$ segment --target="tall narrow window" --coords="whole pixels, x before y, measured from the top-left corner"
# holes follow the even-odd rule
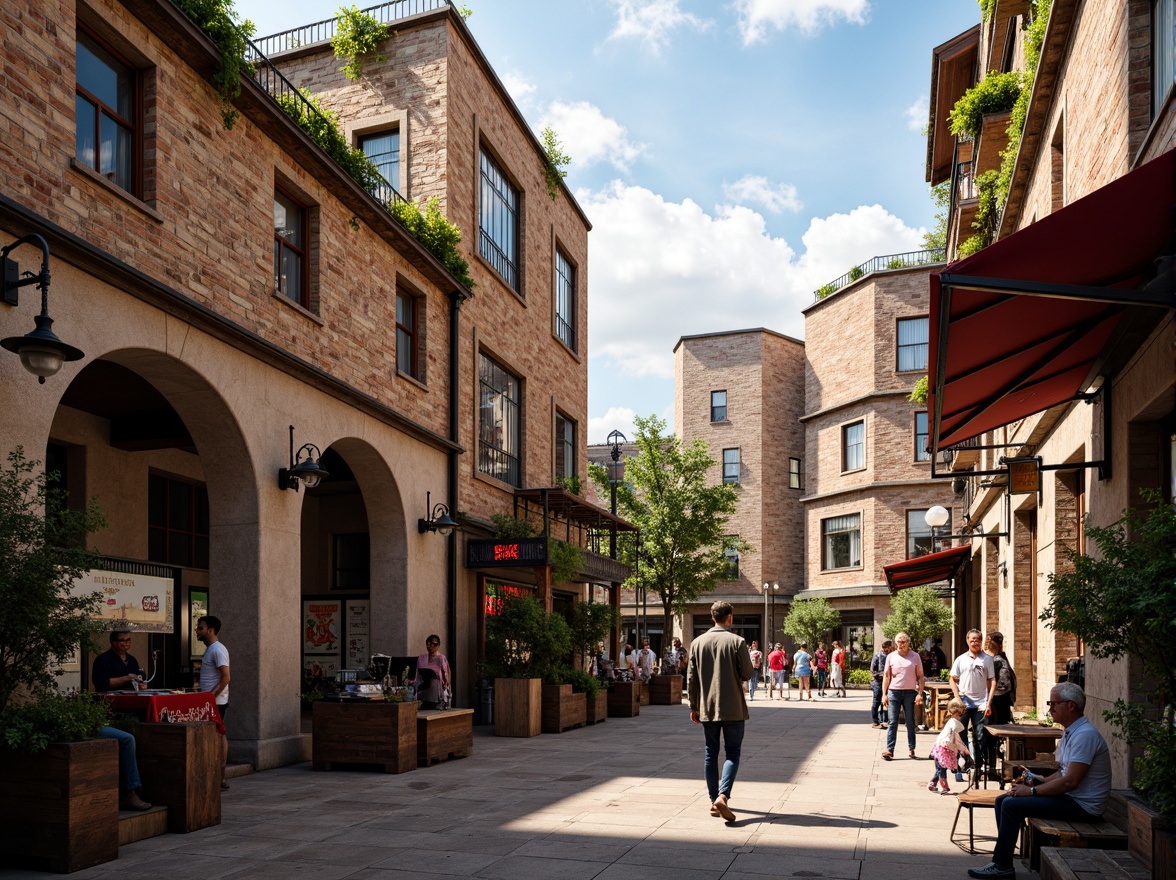
[[[1161,111],[1176,77],[1176,7],[1174,0],[1153,0],[1152,78],[1153,86],[1152,117],[1155,118]]]
[[[419,379],[418,368],[419,359],[418,350],[417,320],[418,298],[408,293],[398,291],[396,297],[396,350],[397,370],[411,377]]]
[[[739,448],[723,449],[723,482],[737,484],[740,482],[740,471],[741,461]]]
[[[513,290],[520,291],[518,267],[519,263],[519,194],[484,148],[480,154],[479,247],[480,254]]]
[[[711,407],[710,422],[716,422],[725,421],[727,418],[727,392],[723,390],[711,392]]]
[[[864,422],[859,421],[842,427],[842,471],[851,471],[865,468],[864,447]]]
[[[276,190],[274,197],[274,288],[282,295],[304,307],[308,307],[308,296],[306,246],[306,209],[280,190]]]
[[[927,370],[928,354],[928,317],[899,319],[897,323],[897,372]]]
[[[358,147],[373,164],[387,183],[398,192],[400,188],[400,138],[398,129],[362,135],[358,139]]]
[[[521,400],[520,380],[487,355],[481,354],[479,360],[479,433],[478,466],[480,472],[517,487],[521,485],[521,441],[519,412]]]
[[[337,534],[333,535],[333,567],[331,588],[335,590],[368,590],[370,586],[370,537],[368,532],[357,533]]]
[[[789,457],[789,488],[794,489],[803,489],[803,479],[802,462],[800,458]]]
[[[555,457],[555,472],[558,479],[571,479],[577,475],[575,437],[575,422],[557,411],[556,418]]]
[[[821,566],[822,570],[832,570],[857,567],[861,565],[861,514],[855,513],[821,520],[822,538],[822,555]]]
[[[75,100],[76,134],[75,156],[78,162],[91,168],[111,183],[133,194],[138,194],[136,147],[138,116],[137,73],[80,30],[76,40],[76,85]]]
[[[562,251],[556,248],[556,334],[561,341],[574,351],[576,347],[575,320],[575,295],[576,279],[575,268]]]
[[[914,461],[929,461],[931,457],[930,453],[927,448],[928,440],[928,413],[924,411],[915,413],[914,448]]]
[[[209,568],[209,511],[207,491],[203,486],[150,473],[148,480],[148,557],[150,561],[203,569]]]
[[[726,580],[739,580],[739,568],[740,554],[737,548],[733,547],[726,547],[724,553],[727,564],[727,569],[725,577]]]

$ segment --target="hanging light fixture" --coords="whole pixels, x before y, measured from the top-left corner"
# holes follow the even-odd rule
[[[15,307],[18,303],[18,291],[20,287],[34,283],[41,291],[42,298],[41,313],[34,318],[35,328],[25,336],[4,338],[0,343],[0,347],[18,354],[23,366],[43,384],[46,378],[56,374],[64,362],[80,360],[85,356],[82,351],[61,341],[52,331],[53,320],[48,313],[47,301],[50,282],[48,245],[40,235],[29,233],[0,250],[0,261],[3,271],[0,281],[0,300]],[[18,261],[9,258],[9,253],[26,242],[39,244],[42,252],[41,271],[36,274],[29,272],[21,279]]]
[[[301,483],[309,489],[314,488],[330,474],[319,464],[322,454],[316,445],[309,443],[302,445],[295,455],[294,448],[294,425],[289,425],[290,445],[289,468],[279,468],[278,483],[280,490],[292,489],[297,492]]]
[[[418,519],[418,532],[422,534],[429,532],[435,532],[443,536],[447,536],[453,532],[457,525],[456,521],[451,518],[448,506],[440,501],[436,506],[431,506],[431,492],[426,493],[426,504],[427,518]]]

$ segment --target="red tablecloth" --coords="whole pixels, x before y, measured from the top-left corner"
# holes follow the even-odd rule
[[[115,709],[132,710],[143,712],[147,722],[215,722],[219,733],[225,734],[224,724],[216,707],[214,696],[209,692],[197,693],[151,694],[108,693],[103,695]]]

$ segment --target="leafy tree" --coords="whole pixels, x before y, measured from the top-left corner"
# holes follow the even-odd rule
[[[95,504],[80,512],[67,508],[64,490],[52,484],[37,462],[27,460],[21,447],[8,454],[8,464],[0,469],[0,609],[0,713],[14,698],[39,697],[53,689],[56,668],[81,645],[90,648],[95,627],[92,615],[98,609],[99,592],[76,597],[71,593],[74,581],[87,570],[96,567],[98,556],[80,544],[85,535],[106,524]]]
[[[544,172],[546,185],[549,196],[553,201],[557,199],[560,185],[567,173],[563,167],[571,163],[571,156],[564,152],[559,138],[555,131],[549,126],[545,126],[540,135],[540,140],[545,153],[546,161]]]
[[[830,632],[840,626],[841,620],[840,614],[825,598],[801,599],[793,602],[781,630],[793,638],[798,644],[804,642],[814,651],[819,642],[825,640]]]
[[[888,638],[893,638],[901,631],[910,635],[912,647],[919,650],[926,639],[938,637],[952,626],[954,617],[951,610],[934,590],[927,586],[900,589],[891,600],[892,613],[882,622],[882,632]]]
[[[748,553],[752,548],[737,537],[725,534],[728,519],[736,509],[737,491],[733,485],[709,480],[717,462],[711,458],[706,443],[698,438],[688,446],[665,432],[666,422],[654,416],[635,418],[637,455],[626,461],[625,483],[617,486],[618,512],[640,529],[636,547],[630,541],[618,547],[619,555],[635,571],[624,585],[629,588],[643,587],[657,595],[663,605],[663,633],[672,633],[673,615],[686,613],[689,605],[728,576],[727,549]],[[603,495],[610,489],[607,471],[598,465],[589,465],[589,475]]]
[[[573,607],[569,624],[573,648],[582,653],[589,662],[597,646],[604,641],[620,622],[618,610],[609,604],[598,602],[577,602]]]

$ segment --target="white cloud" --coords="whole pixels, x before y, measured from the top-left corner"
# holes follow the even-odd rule
[[[500,79],[515,102],[521,109],[531,102],[537,87],[522,74],[516,71],[510,71],[500,75]]]
[[[637,414],[634,409],[627,407],[610,407],[601,417],[590,417],[588,421],[588,443],[593,444],[605,443],[609,433],[614,430],[618,430],[632,441],[636,436],[635,418]]]
[[[813,219],[802,238],[805,249],[799,256],[785,240],[768,234],[762,215],[745,207],[721,207],[711,216],[693,201],[671,202],[645,188],[615,182],[602,191],[576,193],[594,225],[590,240],[589,274],[591,295],[589,336],[594,358],[605,358],[621,375],[673,379],[673,347],[680,336],[762,326],[797,337],[804,335],[802,309],[813,302],[813,290],[873,256],[918,249],[924,230],[909,227],[880,206],[861,206],[848,213]]]
[[[803,206],[798,196],[797,188],[790,184],[782,184],[772,185],[765,176],[747,175],[734,183],[723,185],[725,197],[740,205],[758,205],[771,212],[777,214],[783,211],[798,212]]]
[[[615,120],[608,117],[597,107],[586,101],[567,103],[556,101],[551,103],[539,126],[550,125],[558,136],[566,152],[571,156],[573,166],[585,167],[605,160],[620,171],[627,172],[631,165],[644,150],[645,146],[631,141],[625,128]]]
[[[907,108],[905,112],[908,127],[911,131],[920,132],[928,125],[929,111],[929,96],[923,95]]]
[[[679,0],[611,0],[616,10],[617,22],[609,36],[608,40],[635,39],[643,43],[654,55],[658,55],[669,43],[672,32],[680,28],[691,28],[698,31],[705,31],[714,23],[679,9]]]
[[[767,38],[768,30],[783,30],[794,27],[807,34],[811,34],[825,26],[831,26],[841,19],[854,24],[865,24],[868,18],[869,0],[735,0],[739,28],[746,46]]]

